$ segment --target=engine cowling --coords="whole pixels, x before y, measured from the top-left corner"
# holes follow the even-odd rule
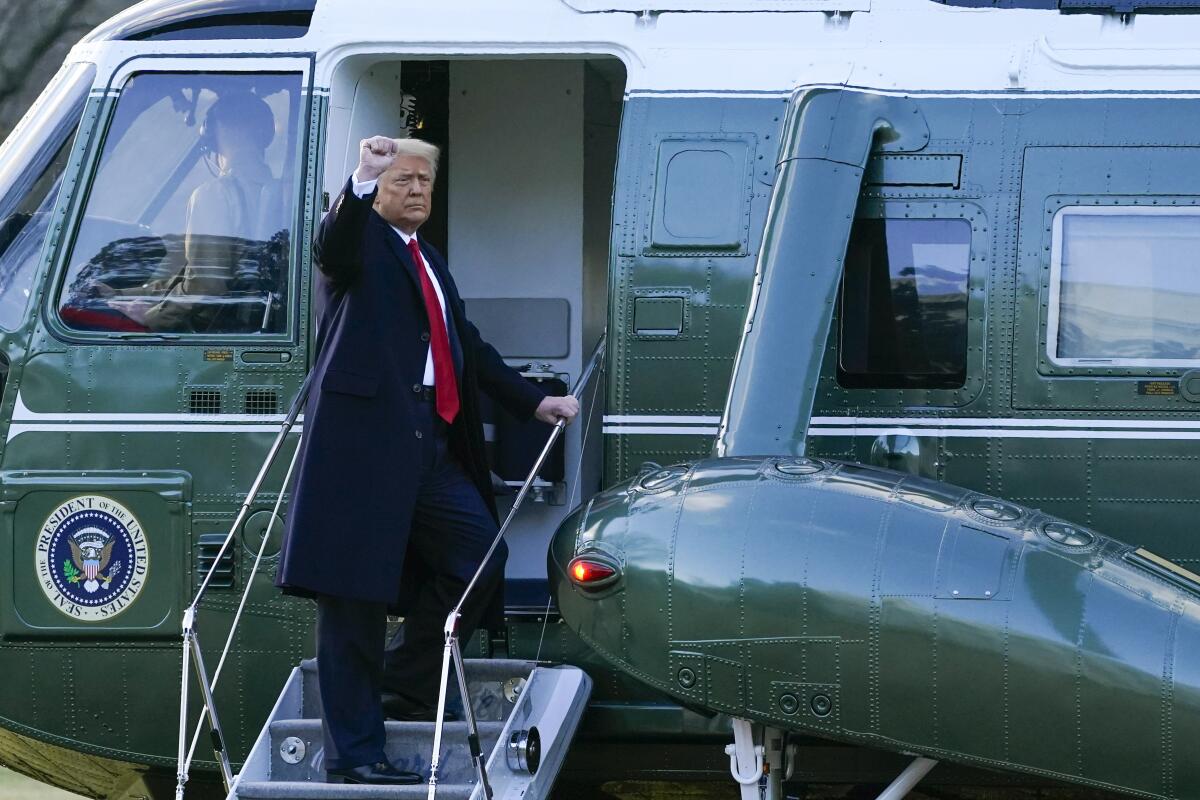
[[[687,704],[809,734],[994,768],[1004,768],[1162,798],[1200,797],[1200,764],[1191,747],[1200,731],[1200,578],[1154,555],[1032,509],[927,479],[863,465],[794,457],[736,457],[652,469],[597,496],[565,520],[550,546],[550,575],[566,623],[613,665]],[[601,580],[583,580],[578,563],[610,568]]]

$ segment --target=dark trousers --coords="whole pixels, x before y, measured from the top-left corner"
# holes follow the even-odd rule
[[[380,702],[381,691],[393,692],[429,706],[436,705],[446,617],[459,599],[495,536],[498,528],[474,484],[448,449],[445,425],[436,416],[432,403],[421,403],[421,480],[405,558],[415,560],[424,579],[412,609],[385,648],[386,605],[326,595],[317,597],[317,632],[318,678],[322,702],[326,768],[341,769],[384,761],[384,723]],[[463,610],[459,635],[464,641],[479,623],[489,597],[502,579],[506,548],[502,543]]]

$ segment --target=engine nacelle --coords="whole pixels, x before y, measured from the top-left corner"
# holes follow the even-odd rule
[[[868,466],[803,458],[738,458],[652,469],[597,496],[565,520],[551,545],[550,570],[560,612],[576,633],[618,667],[686,704],[814,735],[992,768],[1015,770],[1161,798],[1200,797],[1200,761],[1193,746],[1200,736],[1200,578],[1166,560],[1038,511],[931,480]]]

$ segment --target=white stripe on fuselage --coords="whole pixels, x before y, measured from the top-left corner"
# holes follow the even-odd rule
[[[602,430],[604,434],[641,435],[704,435],[710,436],[718,434],[718,428],[714,426],[604,426]]]
[[[816,416],[812,418],[807,435],[815,437],[845,437],[901,435],[954,438],[1019,438],[1185,440],[1200,439],[1200,420],[1154,419],[978,418]],[[603,432],[612,435],[717,435],[720,418],[713,416],[653,415],[611,415],[604,418]]]
[[[807,430],[810,437],[851,437],[897,435],[955,438],[1017,438],[1091,439],[1182,440],[1200,440],[1200,430],[1154,430],[1148,429],[1126,430],[1099,430],[1052,428],[923,428],[894,427],[828,428],[814,427]]]
[[[809,423],[811,427],[841,426],[852,426],[857,428],[900,427],[911,428],[932,427],[941,428],[960,427],[983,428],[1110,428],[1130,429],[1151,428],[1200,429],[1200,420],[1144,419],[1090,419],[1006,418],[868,417],[814,416]]]
[[[720,416],[667,415],[605,415],[603,421],[605,425],[668,424],[692,424],[715,425],[720,422]]]
[[[976,418],[814,416],[807,434],[814,437],[846,437],[899,435],[956,438],[1017,438],[1187,440],[1200,439],[1200,420],[1154,419]],[[287,415],[160,413],[33,412],[18,395],[7,441],[29,432],[241,433],[277,432]],[[611,435],[669,435],[714,436],[718,434],[719,415],[638,414],[604,415],[603,433]],[[292,432],[301,432],[303,416],[299,416]]]
[[[286,414],[213,414],[191,413],[112,413],[66,412],[45,413],[31,411],[24,402],[22,396],[18,395],[12,418],[13,423],[20,422],[107,423],[127,422],[162,423],[176,422],[183,423],[242,422],[240,423],[281,424],[286,418]],[[297,420],[302,420],[304,415],[299,415]]]
[[[119,433],[277,433],[286,418],[284,414],[255,415],[247,414],[147,413],[34,412],[27,407],[19,394],[6,440],[10,442],[21,434],[33,432],[69,432],[73,433],[96,432]],[[303,415],[299,415],[291,430],[295,433],[303,432]]]
[[[184,425],[179,423],[94,423],[90,424],[58,423],[14,423],[9,428],[6,441],[10,442],[21,434],[35,432],[89,433],[93,432],[116,433],[260,433],[277,434],[281,428],[281,424],[270,424],[258,425],[233,423]],[[291,433],[303,433],[303,425],[296,424],[290,429]],[[217,415],[208,415],[210,419]]]

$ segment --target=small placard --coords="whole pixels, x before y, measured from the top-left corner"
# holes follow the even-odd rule
[[[234,356],[233,350],[229,349],[208,349],[204,351],[204,357],[205,361],[232,361]]]
[[[1138,380],[1138,391],[1139,395],[1150,397],[1174,397],[1180,393],[1180,381],[1174,380]]]

